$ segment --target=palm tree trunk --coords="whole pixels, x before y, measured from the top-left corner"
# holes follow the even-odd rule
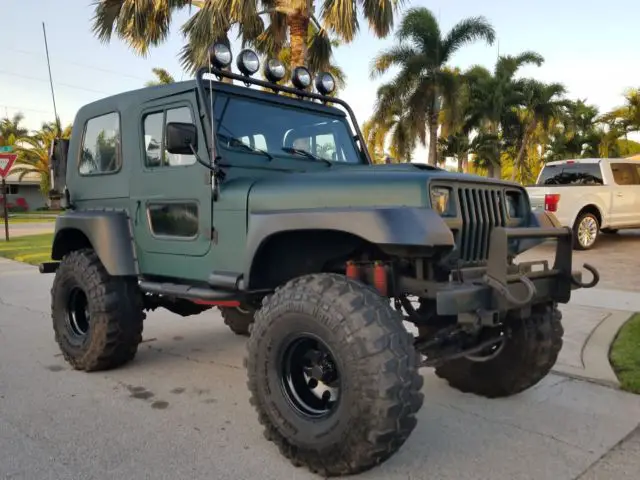
[[[457,169],[458,173],[462,173],[463,171],[464,165],[463,167],[464,158],[463,154],[458,154],[457,157]]]
[[[517,173],[521,167],[529,140],[534,132],[537,125],[537,122],[533,119],[527,127],[519,149],[518,154],[514,162],[511,178],[512,181],[515,181]]]
[[[310,0],[299,0],[292,2],[277,2],[280,3],[290,3],[288,12],[287,21],[289,28],[291,48],[291,69],[300,66],[306,66],[307,62],[307,44],[308,30],[311,12],[311,4]]]
[[[437,151],[438,129],[438,112],[434,112],[429,117],[429,151],[428,164],[435,166],[437,163]]]

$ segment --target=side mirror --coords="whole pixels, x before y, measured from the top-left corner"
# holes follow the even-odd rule
[[[173,154],[180,154],[189,155],[193,154],[192,148],[197,151],[197,130],[195,125],[191,123],[173,122],[167,124],[165,132],[165,141],[166,151]]]

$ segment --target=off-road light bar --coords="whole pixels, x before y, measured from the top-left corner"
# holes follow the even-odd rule
[[[260,61],[256,53],[252,50],[248,49],[243,49],[240,53],[237,58],[237,66],[239,70],[243,75],[247,76],[251,76],[259,70],[260,66]]]
[[[223,69],[227,68],[231,64],[233,56],[229,48],[225,45],[220,43],[216,43],[210,47],[208,52],[209,60],[210,64],[219,69]]]
[[[292,82],[295,87],[302,90],[306,90],[310,86],[312,82],[312,78],[310,73],[308,69],[304,67],[300,66],[294,69],[292,75]]]
[[[276,59],[270,59],[265,63],[264,72],[265,76],[268,81],[273,83],[277,83],[283,79],[286,74],[286,70],[284,64],[280,60]]]
[[[328,72],[322,72],[316,77],[315,84],[317,91],[323,95],[329,95],[335,90],[336,84],[334,77]]]

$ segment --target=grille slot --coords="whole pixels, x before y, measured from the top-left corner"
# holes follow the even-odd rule
[[[504,191],[488,187],[464,186],[458,188],[457,193],[463,225],[458,240],[458,245],[461,260],[471,262],[478,262],[486,260],[488,256],[490,235],[493,228],[506,225],[507,214],[505,208]]]

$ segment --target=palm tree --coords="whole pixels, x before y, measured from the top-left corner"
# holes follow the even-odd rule
[[[165,69],[161,68],[153,68],[152,71],[156,78],[155,80],[148,81],[145,85],[149,87],[151,86],[164,85],[174,83],[175,81],[174,77]]]
[[[467,70],[464,74],[469,86],[469,121],[477,125],[479,129],[496,138],[500,138],[501,144],[505,148],[516,144],[519,137],[515,129],[519,126],[513,115],[514,109],[519,108],[523,101],[523,81],[515,78],[518,70],[528,64],[541,65],[544,60],[538,53],[530,51],[526,51],[516,56],[507,55],[499,57],[492,72],[481,66],[474,66]],[[493,165],[488,170],[492,177],[501,178],[501,162]],[[483,158],[500,162],[502,157],[498,155],[487,156]]]
[[[437,160],[437,138],[439,114],[444,95],[456,81],[453,72],[445,67],[456,51],[465,45],[481,39],[492,45],[495,38],[494,28],[482,17],[475,17],[462,20],[443,36],[435,16],[426,8],[412,8],[406,13],[396,34],[397,44],[379,54],[373,61],[371,76],[373,78],[385,73],[392,67],[400,67],[400,72],[386,86],[378,100],[378,110],[387,110],[391,104],[399,102],[411,117],[411,125],[421,125],[418,132],[422,144],[426,146],[426,132],[427,126],[429,131],[429,164],[435,165]]]
[[[600,119],[605,123],[610,124],[615,123],[619,124],[625,131],[625,136],[627,133],[640,131],[640,88],[633,88],[625,92],[625,98],[626,104],[607,113]]]
[[[205,64],[208,46],[217,41],[230,45],[229,30],[236,25],[243,45],[252,45],[262,52],[276,57],[289,39],[291,50],[291,65],[305,65],[314,61],[317,65],[328,64],[331,54],[330,33],[334,34],[344,43],[350,43],[358,32],[358,12],[363,15],[376,36],[385,37],[393,27],[394,13],[402,0],[361,0],[359,10],[355,1],[333,0],[323,0],[321,7],[312,0],[173,0],[153,1],[127,0],[96,0],[92,28],[94,33],[100,40],[108,42],[114,33],[123,40],[138,54],[146,55],[150,48],[164,42],[168,36],[174,14],[182,9],[195,7],[199,10],[182,26],[182,32],[188,39],[180,55],[183,66],[191,72]],[[309,40],[308,35],[310,22],[316,25],[315,35]],[[265,26],[262,16],[268,16],[269,25]],[[320,20],[315,16],[318,10]]]
[[[389,148],[391,156],[406,162],[411,161],[413,152],[416,146],[417,139],[420,135],[420,125],[414,121],[415,117],[406,110],[398,98],[395,103],[387,104],[384,109],[377,105],[371,118],[365,123],[363,134],[369,150],[376,156],[383,158],[386,143],[389,136]],[[377,98],[386,98],[389,85],[384,85],[378,89]]]
[[[13,144],[17,138],[21,137],[27,134],[28,130],[20,125],[24,118],[24,116],[20,111],[10,118],[6,117],[0,120],[0,146]]]
[[[566,91],[565,87],[558,83],[545,84],[535,80],[528,79],[524,82],[523,95],[524,95],[522,124],[523,128],[523,134],[512,171],[511,180],[515,180],[517,172],[522,168],[524,156],[532,138],[538,126],[541,126],[544,131],[548,130],[549,123],[554,119],[561,117],[561,107],[567,106],[567,102],[560,98]]]
[[[58,138],[69,139],[71,134],[72,125],[69,125],[61,131],[58,129],[59,121],[43,124],[40,130],[35,132],[31,135],[26,135],[17,139],[15,145],[15,151],[18,155],[16,162],[16,166],[12,169],[12,173],[17,173],[20,181],[25,175],[33,173],[39,174],[40,178],[40,189],[45,198],[48,194],[50,186],[49,148],[54,139]]]

